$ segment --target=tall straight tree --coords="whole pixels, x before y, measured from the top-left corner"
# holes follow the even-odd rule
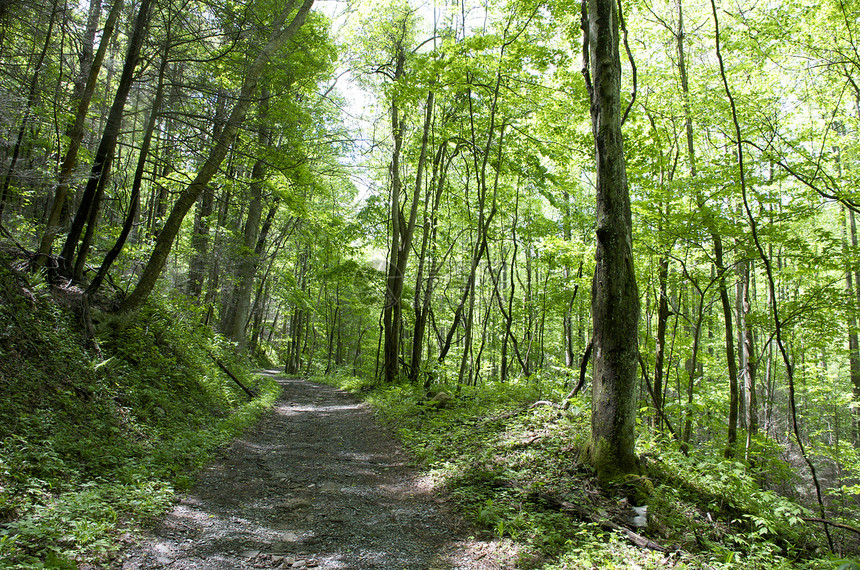
[[[191,183],[182,191],[158,236],[152,253],[135,288],[123,302],[120,309],[124,312],[135,312],[148,297],[154,287],[163,269],[186,214],[198,199],[223,162],[245,119],[261,76],[268,62],[301,28],[315,0],[304,0],[293,15],[297,1],[291,0],[275,18],[270,36],[246,71],[241,91],[219,138],[215,140],[204,163]],[[287,21],[292,13],[292,20]]]
[[[592,432],[589,455],[599,480],[607,482],[622,474],[636,472],[637,464],[634,452],[638,338],[639,298],[633,263],[631,214],[622,134],[621,73],[619,46],[619,24],[616,0],[583,0],[583,72],[590,97],[592,123],[596,154],[596,261],[592,294],[594,368],[592,410]]]

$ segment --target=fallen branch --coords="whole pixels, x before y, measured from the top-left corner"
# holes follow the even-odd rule
[[[562,405],[556,403],[551,401],[545,400],[541,400],[535,402],[529,406],[529,409],[532,409],[543,406],[550,406],[557,409],[562,409]]]
[[[859,528],[846,524],[815,517],[802,517],[802,520],[809,522],[814,522],[832,526],[853,532],[860,535],[860,528]]]
[[[243,389],[248,396],[252,399],[256,398],[256,394],[241,382],[220,360],[210,353],[209,355],[218,366],[236,383],[239,387]]]
[[[596,514],[574,504],[566,501],[562,501],[559,506],[562,511],[574,514],[581,519],[590,521],[597,524],[605,530],[618,531],[624,533],[629,540],[639,547],[664,553],[669,552],[668,549],[653,541],[627,528],[597,516]]]
[[[639,547],[664,553],[669,552],[668,549],[649,539],[641,535],[636,533],[629,529],[618,525],[609,521],[604,521],[599,523],[602,527],[623,532],[629,540]]]

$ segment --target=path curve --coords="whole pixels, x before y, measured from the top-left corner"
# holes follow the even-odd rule
[[[125,553],[114,566],[123,570],[138,570],[156,568],[187,569],[292,568],[412,570],[492,570],[512,567],[503,545],[497,541],[475,539],[434,493],[431,484],[408,465],[408,458],[391,435],[374,420],[371,410],[352,396],[333,387],[295,378],[277,378],[284,392],[272,410],[201,473],[195,486],[142,542]]]

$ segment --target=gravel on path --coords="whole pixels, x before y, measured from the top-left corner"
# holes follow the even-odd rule
[[[351,395],[333,387],[296,378],[277,378],[284,390],[276,406],[200,474],[196,484],[151,533],[117,559],[115,569],[136,570],[155,568],[188,569],[288,568],[413,570],[499,570],[513,567],[511,549],[502,541],[479,538],[451,511],[429,481],[415,470],[394,437],[374,420],[371,409]]]

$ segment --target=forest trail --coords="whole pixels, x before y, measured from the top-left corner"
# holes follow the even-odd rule
[[[408,465],[408,458],[392,436],[374,420],[371,410],[352,396],[333,387],[295,378],[277,378],[284,391],[279,401],[260,421],[201,472],[194,487],[140,544],[123,553],[114,568],[129,570],[156,568],[189,569],[289,568],[415,570],[469,569],[486,570],[511,567],[510,554],[498,541],[476,539],[437,496],[429,482]]]

